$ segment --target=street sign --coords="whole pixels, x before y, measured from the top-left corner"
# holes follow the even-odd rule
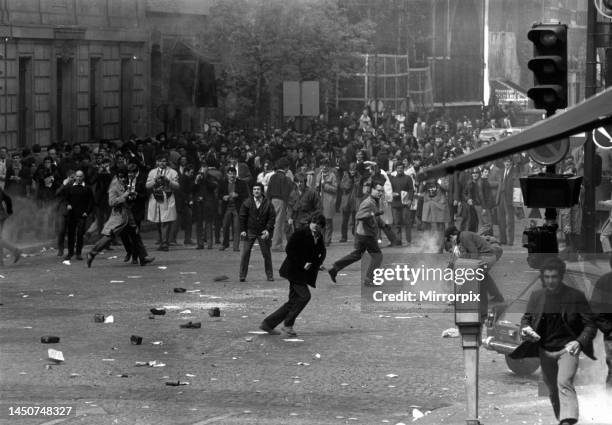
[[[601,149],[612,149],[612,125],[608,125],[610,126],[605,126],[597,128],[592,131],[593,142]]]
[[[570,142],[568,138],[564,138],[529,150],[528,153],[531,159],[541,165],[553,165],[561,161],[569,151]]]

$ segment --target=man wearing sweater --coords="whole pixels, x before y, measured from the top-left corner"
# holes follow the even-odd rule
[[[397,241],[396,244],[401,245],[402,226],[405,228],[405,238],[408,245],[411,243],[411,225],[408,216],[414,193],[414,184],[412,178],[408,175],[404,173],[404,164],[400,162],[396,164],[396,175],[390,177],[393,197],[391,203],[391,207],[393,222],[396,228]]]
[[[360,260],[366,249],[371,256],[371,259],[364,282],[365,286],[372,286],[373,272],[382,264],[382,254],[377,240],[378,234],[378,228],[381,221],[380,217],[383,213],[379,208],[379,200],[384,192],[383,185],[379,183],[366,183],[364,186],[364,191],[369,190],[371,194],[363,200],[360,205],[355,218],[358,222],[356,232],[353,252],[335,262],[329,272],[332,281],[335,283],[337,274],[347,266]]]

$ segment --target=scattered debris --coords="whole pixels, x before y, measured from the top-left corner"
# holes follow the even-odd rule
[[[178,288],[174,288],[174,292],[177,293],[185,293],[186,291],[186,289],[185,288],[181,288],[177,287]]]
[[[112,256],[107,258],[110,260],[119,258],[116,256]]]
[[[196,289],[194,290],[188,290],[185,292],[190,293],[197,293],[201,291],[200,289]]]
[[[161,345],[164,343],[161,341],[154,341],[150,343],[153,345]]]
[[[214,308],[209,309],[208,313],[210,317],[220,317],[220,310],[218,307],[214,307]]]
[[[102,361],[111,362],[115,361],[115,359],[109,358],[103,358]]]
[[[166,270],[167,268],[167,266],[158,266],[158,269],[162,270]]]
[[[314,355],[313,353],[313,358],[317,359],[321,359],[321,355],[319,353],[315,353]]]
[[[400,375],[394,374],[387,374],[386,377],[389,378],[395,378],[399,376]]]
[[[188,309],[184,310],[178,313],[181,314],[192,314],[192,311]]]
[[[71,262],[69,260],[65,260],[61,262],[63,263],[62,264],[69,266],[71,265]]]
[[[283,341],[290,342],[301,342],[305,341],[303,339],[293,338],[285,338],[287,339],[283,339]]]
[[[59,343],[60,339],[60,337],[54,336],[44,336],[42,337],[41,338],[41,343],[49,344],[52,343]]]
[[[193,322],[189,321],[188,323],[180,325],[180,328],[188,328],[197,329],[201,328],[201,322]]]
[[[179,274],[184,275],[194,275],[198,273],[196,272],[179,272]]]
[[[165,364],[156,360],[151,360],[153,361],[143,362],[139,361],[135,362],[135,366],[139,366],[158,367],[164,367],[167,365]]]
[[[444,330],[442,333],[442,337],[445,338],[456,338],[460,336],[459,330],[456,328],[451,328]]]
[[[215,282],[225,281],[229,279],[229,277],[225,275],[220,275],[213,278],[214,283]]]
[[[153,315],[165,315],[166,313],[166,309],[164,308],[151,308],[150,310]]]
[[[425,416],[425,414],[418,409],[416,409],[416,408],[412,410],[413,421],[417,419],[419,419]]]
[[[166,385],[169,386],[180,386],[189,385],[189,382],[178,380],[180,381],[173,382],[175,381],[167,382],[166,381]]]
[[[99,323],[103,323],[105,320],[105,316],[103,314],[99,314],[99,313],[94,315],[94,322]]]
[[[111,280],[110,283],[125,283],[125,281],[121,280]]]
[[[311,363],[302,362],[298,362],[297,365],[300,366],[309,366],[310,364]]]
[[[112,315],[108,315],[110,316],[105,317],[104,322],[105,323],[114,323],[114,316]]]
[[[52,349],[48,349],[48,358],[53,361],[57,362],[57,363],[66,361],[65,360],[65,359],[62,352],[57,350]]]
[[[142,340],[143,338],[141,336],[133,335],[130,338],[130,340],[131,344],[136,345],[140,345],[142,344]]]
[[[253,341],[253,337],[245,337],[245,341],[247,342],[251,342]]]

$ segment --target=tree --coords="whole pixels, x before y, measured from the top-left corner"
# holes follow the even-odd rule
[[[260,126],[265,118],[270,119],[270,101],[278,96],[283,80],[319,80],[323,90],[329,90],[337,75],[353,71],[350,67],[351,61],[347,60],[351,53],[369,51],[373,32],[373,24],[366,19],[350,25],[344,10],[331,0],[305,0],[300,2],[277,0],[218,0],[210,9],[209,20],[210,24],[204,31],[203,37],[209,50],[220,58],[222,70],[221,94],[240,103],[242,99],[252,101],[243,103],[252,105],[249,111],[243,111],[255,119]]]

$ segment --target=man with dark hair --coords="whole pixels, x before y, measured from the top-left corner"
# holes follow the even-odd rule
[[[85,176],[83,170],[78,169],[74,174],[74,178],[69,177],[63,181],[63,185],[58,191],[58,195],[63,196],[66,203],[66,226],[68,238],[68,252],[63,260],[69,260],[76,254],[76,260],[83,260],[81,255],[82,251],[86,220],[92,214],[94,207],[94,196],[92,190],[85,183]]]
[[[157,224],[158,234],[160,244],[159,250],[164,251],[168,251],[170,234],[173,222],[177,219],[176,202],[174,192],[179,189],[178,173],[173,169],[168,166],[168,159],[166,155],[162,154],[157,156],[157,167],[149,172],[146,183],[146,188],[152,191],[149,201],[147,217],[149,221]]]
[[[364,190],[369,190],[369,196],[364,199],[361,203],[355,218],[358,222],[355,236],[354,251],[335,262],[329,272],[332,281],[335,283],[338,272],[351,264],[360,260],[366,250],[370,253],[371,259],[364,282],[365,286],[373,286],[372,282],[374,269],[378,268],[382,262],[382,254],[377,240],[378,234],[378,229],[381,224],[380,216],[384,213],[380,211],[378,201],[384,192],[383,185],[379,183],[364,183]]]
[[[223,178],[222,172],[217,168],[218,162],[214,155],[208,154],[204,160],[206,165],[201,167],[196,176],[193,188],[194,192],[194,201],[196,208],[196,227],[197,249],[204,249],[204,242],[207,242],[207,249],[212,249],[214,240],[219,239],[220,231],[218,227],[219,187]]]
[[[6,248],[13,252],[14,258],[14,264],[21,258],[21,251],[17,247],[6,241],[2,240],[2,233],[4,221],[13,213],[12,205],[12,201],[11,197],[7,194],[0,187],[0,265],[3,265],[3,257],[4,259],[3,249]]]
[[[266,196],[270,201],[274,207],[276,215],[275,230],[272,241],[272,251],[281,251],[283,243],[283,236],[285,232],[285,227],[287,219],[287,206],[293,187],[293,183],[286,174],[289,166],[289,162],[286,158],[282,158],[277,161],[276,172],[270,178],[266,192]]]
[[[604,337],[604,346],[606,358],[606,362],[608,369],[606,381],[606,387],[612,391],[612,272],[608,272],[599,278],[594,286],[591,298],[591,305],[594,313],[597,314],[596,318],[596,322]],[[609,263],[612,269],[612,256],[610,256]]]
[[[257,240],[264,259],[265,270],[268,281],[273,281],[273,273],[270,246],[270,241],[274,230],[275,216],[275,211],[273,206],[270,201],[265,198],[263,184],[259,183],[255,183],[252,187],[252,192],[253,196],[246,199],[241,206],[239,214],[240,222],[241,237],[244,241],[241,256],[239,275],[240,282],[244,282],[247,275],[251,251],[255,241]]]
[[[311,297],[308,286],[316,287],[316,281],[319,270],[326,256],[326,250],[321,231],[326,223],[325,217],[319,213],[314,213],[308,220],[309,224],[293,233],[288,242],[286,248],[287,256],[280,268],[279,274],[290,281],[289,300],[278,309],[263,320],[259,328],[271,334],[280,334],[274,328],[284,321],[282,331],[290,336],[296,336],[293,326],[297,317],[308,303]]]
[[[300,173],[294,177],[295,187],[291,194],[288,211],[289,220],[288,218],[289,226],[297,230],[303,227],[307,227],[311,216],[316,212],[320,212],[321,208],[320,200],[315,191],[307,187],[307,176]]]
[[[510,354],[511,358],[517,359],[529,357],[539,357],[543,378],[548,390],[554,413],[560,425],[572,425],[578,422],[578,401],[574,383],[574,377],[578,369],[580,352],[594,360],[593,339],[597,331],[595,320],[585,296],[582,292],[564,284],[565,263],[557,257],[546,259],[540,268],[540,276],[543,288],[532,292],[524,315],[521,320],[521,336],[524,341]]]
[[[221,182],[218,195],[221,203],[221,212],[223,219],[223,239],[221,249],[223,251],[229,247],[229,229],[231,224],[233,231],[233,251],[239,251],[240,235],[240,231],[239,208],[248,196],[248,188],[246,182],[237,178],[237,171],[234,167],[230,167],[226,171],[228,177]]]
[[[445,244],[448,243],[459,250],[459,256],[465,258],[478,259],[485,263],[487,271],[483,285],[488,294],[492,296],[491,302],[500,303],[504,301],[504,297],[491,276],[490,273],[493,266],[503,254],[503,250],[498,243],[491,243],[492,239],[488,240],[476,233],[467,230],[459,231],[454,225],[446,229],[444,234]]]

